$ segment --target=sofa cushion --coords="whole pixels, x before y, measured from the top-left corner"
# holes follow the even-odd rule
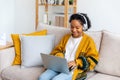
[[[117,77],[104,74],[97,73],[97,74],[86,80],[120,80],[120,77]]]
[[[70,33],[70,28],[67,28],[55,26],[48,25],[40,23],[39,24],[37,30],[37,31],[45,29],[47,29],[47,33],[50,34],[55,34],[56,38],[55,41],[55,45],[58,44],[58,43],[65,34]],[[100,44],[102,35],[102,32],[100,31],[87,31],[86,33],[91,36],[94,40],[98,51],[99,51]]]
[[[39,66],[43,65],[42,60],[40,54],[40,53],[49,54],[52,50],[54,48],[54,44],[55,36],[53,35],[48,35],[44,36],[20,36],[21,44],[21,58],[22,62],[21,67],[28,67]]]
[[[11,65],[13,62],[15,54],[14,47],[11,47],[6,49],[0,50],[0,72],[5,68]]]
[[[19,67],[21,66],[12,66],[10,67],[9,67],[5,69],[2,71],[2,76],[1,74],[2,79],[7,80],[38,80],[38,78],[43,71],[43,68],[41,67],[35,67],[29,68],[25,68],[23,69]]]
[[[103,37],[101,45],[100,53],[100,57],[98,65],[97,65],[95,70],[97,70],[99,72],[113,75],[120,76],[120,35],[117,35],[117,34],[106,31],[103,31]]]
[[[64,35],[70,32],[70,29],[69,28],[65,28],[61,27],[48,25],[40,23],[39,24],[37,30],[37,31],[47,29],[47,34],[54,34],[55,36],[55,44],[56,46]]]
[[[87,79],[91,78],[92,76],[96,75],[96,72],[94,71],[91,71],[87,72]]]
[[[2,80],[1,76],[0,75],[0,80]]]
[[[96,45],[97,50],[99,51],[100,49],[101,40],[102,36],[102,31],[87,31],[86,33],[92,37]]]

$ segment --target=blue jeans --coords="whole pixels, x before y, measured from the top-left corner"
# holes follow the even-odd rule
[[[72,80],[72,74],[71,73],[69,74],[61,73],[53,71],[53,70],[48,69],[40,75],[39,80]]]

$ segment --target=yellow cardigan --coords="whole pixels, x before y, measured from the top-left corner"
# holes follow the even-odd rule
[[[77,66],[78,67],[74,70],[72,80],[78,80],[83,76],[84,78],[84,74],[81,73],[85,73],[85,75],[87,71],[93,70],[96,65],[98,62],[99,55],[96,49],[95,43],[94,43],[93,39],[89,36],[87,34],[83,33],[82,37],[83,35],[83,37],[79,45],[78,46],[77,50],[76,51],[75,59]],[[53,50],[51,53],[51,55],[53,55],[57,56],[62,57],[64,58],[65,52],[65,47],[68,40],[70,38],[71,34],[68,34],[64,36],[60,42]]]

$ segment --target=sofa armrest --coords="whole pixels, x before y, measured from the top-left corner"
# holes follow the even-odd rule
[[[15,54],[14,47],[11,47],[6,49],[0,50],[0,73],[1,71],[2,70],[7,67],[12,65],[12,63],[14,59]]]

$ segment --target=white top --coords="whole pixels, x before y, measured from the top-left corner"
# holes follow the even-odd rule
[[[78,46],[82,39],[82,37],[76,38],[74,38],[71,36],[68,41],[65,48],[66,50],[65,57],[67,60],[67,62],[72,61],[75,59],[76,49],[77,51]]]

